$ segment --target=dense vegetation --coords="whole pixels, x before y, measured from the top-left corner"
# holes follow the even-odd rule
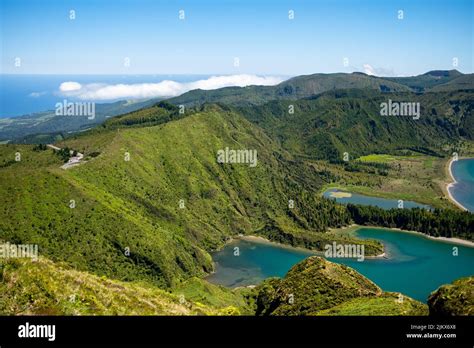
[[[348,204],[347,208],[350,213],[351,217],[356,224],[374,226],[379,226],[392,228],[396,227],[401,229],[421,232],[434,237],[457,237],[474,241],[474,214],[464,211],[445,209],[435,209],[431,211],[419,208],[405,209],[395,209],[385,210],[379,207]]]
[[[428,91],[439,86],[445,86],[451,83],[461,77],[465,75],[456,70],[445,71],[439,70],[431,71],[424,74],[416,76],[404,77],[386,77],[387,80],[402,84],[410,87],[413,91],[418,92],[423,92]]]
[[[309,99],[272,101],[263,105],[237,108],[242,115],[262,128],[271,137],[278,140],[284,148],[293,154],[304,158],[329,160],[337,164],[344,160],[344,153],[348,154],[348,161],[373,153],[387,153],[398,154],[402,148],[435,156],[450,155],[455,150],[461,140],[474,140],[474,116],[472,112],[472,93],[460,91],[418,95],[413,93],[387,93],[363,90],[338,90],[324,93]],[[380,115],[380,104],[389,100],[404,102],[420,102],[420,119],[415,120],[410,117],[384,117]]]
[[[243,296],[233,291],[207,283],[205,290],[192,286],[183,287],[188,292],[192,292],[195,299],[212,294],[213,303],[202,301],[196,301],[182,291],[176,292],[165,291],[145,282],[123,282],[93,275],[89,273],[78,271],[60,263],[55,263],[43,258],[35,262],[18,259],[5,261],[0,259],[0,315],[158,315],[233,315],[246,313],[247,304]]]
[[[55,263],[41,257],[36,261],[18,260],[0,260],[0,315],[203,315],[379,315],[427,315],[427,306],[405,296],[400,303],[401,294],[382,292],[375,284],[348,267],[335,264],[318,257],[312,257],[294,266],[284,279],[269,279],[256,288],[242,288],[232,290],[211,284],[198,278],[192,278],[182,283],[177,287],[167,291],[147,282],[124,282],[98,276],[74,269],[63,263]],[[287,302],[291,295],[293,301]]]
[[[428,306],[399,293],[384,292],[376,285],[349,267],[333,263],[319,257],[311,257],[295,265],[283,279],[271,278],[254,288],[229,289],[211,284],[198,278],[192,278],[167,291],[147,282],[123,282],[77,270],[64,263],[55,263],[41,256],[37,261],[17,260],[0,260],[0,315],[211,315],[321,315],[326,316],[343,315],[427,315],[429,310],[430,315],[446,316],[459,315],[473,315],[473,277],[464,278],[440,287],[429,296]]]
[[[192,276],[201,276],[213,270],[209,252],[222,246],[229,237],[240,233],[251,234],[257,231],[274,240],[321,250],[325,244],[334,240],[366,244],[367,254],[379,254],[382,249],[379,243],[372,241],[361,241],[327,232],[329,227],[341,227],[351,222],[345,207],[318,197],[318,190],[325,183],[317,170],[303,161],[295,160],[255,126],[238,115],[215,106],[209,106],[184,118],[150,127],[110,126],[73,138],[58,146],[78,150],[90,159],[86,163],[70,170],[59,169],[61,160],[51,151],[33,151],[32,146],[2,145],[1,159],[12,160],[16,152],[22,153],[22,161],[1,169],[0,238],[17,243],[37,243],[42,254],[53,259],[66,261],[78,269],[123,280],[146,280],[167,287]],[[258,165],[252,168],[247,164],[219,164],[216,160],[217,151],[226,147],[256,149],[258,154]],[[294,208],[289,208],[289,200],[295,200]]]

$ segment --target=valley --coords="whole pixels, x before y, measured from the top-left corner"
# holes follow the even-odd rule
[[[431,290],[462,277],[472,276],[472,248],[460,246],[461,256],[453,260],[450,246],[418,236],[384,232],[382,227],[416,231],[432,237],[474,239],[474,214],[461,210],[446,196],[447,175],[445,168],[453,151],[465,157],[474,156],[472,91],[452,88],[415,94],[401,79],[395,82],[360,74],[319,74],[295,78],[273,87],[257,86],[192,92],[111,118],[89,130],[61,137],[53,149],[40,145],[16,143],[0,144],[0,241],[39,245],[40,262],[9,260],[0,262],[4,290],[2,313],[107,314],[237,315],[241,314],[322,315],[353,312],[356,308],[367,309],[366,315],[429,314],[425,303]],[[238,265],[222,276],[217,255],[228,252],[229,241],[240,236],[257,236],[301,250],[297,254],[286,251],[277,264],[270,251],[257,257],[262,264]],[[345,205],[322,196],[330,188],[367,196],[407,202],[406,209],[363,205],[360,200]],[[367,259],[362,262],[331,260],[309,257],[333,243],[363,247]],[[381,117],[379,105],[390,96],[391,100],[412,100],[421,104],[420,118]],[[440,275],[431,282],[404,284],[410,270],[426,274],[427,270],[449,264],[459,272]],[[310,306],[274,307],[289,290],[289,283]],[[123,288],[125,305],[107,308],[105,297],[117,296],[113,288]],[[22,285],[42,301],[13,303]],[[210,283],[205,279],[224,278],[217,284],[258,286],[232,289]],[[383,276],[388,268],[397,271],[399,283],[391,283]],[[316,284],[329,297],[313,296],[308,284]],[[65,288],[41,275],[46,274],[60,274]],[[67,298],[77,292],[81,304],[67,305]],[[89,291],[81,290],[73,285],[78,276]],[[395,299],[407,295],[402,308],[393,305]],[[58,299],[59,307],[47,299],[48,292]],[[392,257],[387,260],[371,258],[384,253]],[[331,281],[347,290],[335,292]],[[252,252],[253,246],[243,243],[243,249]],[[398,258],[412,257],[413,265]],[[437,263],[422,262],[425,258],[436,259]],[[37,280],[28,284],[29,272]],[[279,271],[261,271],[266,266]],[[328,278],[322,269],[332,270]],[[243,156],[230,156],[230,150]],[[419,80],[431,81],[428,75]]]

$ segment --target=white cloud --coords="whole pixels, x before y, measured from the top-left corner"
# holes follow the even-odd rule
[[[68,92],[73,91],[80,90],[82,86],[78,83],[76,82],[72,82],[68,81],[70,82],[62,82],[59,88],[61,92]]]
[[[373,67],[372,66],[368,64],[365,64],[363,65],[364,71],[367,75],[375,75],[375,71]]]
[[[382,76],[386,77],[393,76],[397,76],[394,71],[393,69],[388,68],[374,67],[368,64],[364,64],[363,67],[364,71],[367,75],[378,76]]]
[[[177,96],[194,89],[198,89],[209,90],[232,86],[237,86],[242,87],[252,85],[275,85],[285,80],[279,77],[248,75],[213,76],[207,79],[184,83],[166,80],[156,83],[126,84],[114,84],[112,85],[95,83],[82,85],[76,82],[64,82],[60,84],[59,91],[63,96],[79,98],[85,100],[102,100],[125,99],[142,99],[158,97],[172,97]]]

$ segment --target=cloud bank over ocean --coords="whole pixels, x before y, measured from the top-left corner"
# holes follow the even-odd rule
[[[62,82],[59,87],[59,92],[62,96],[76,98],[83,100],[105,100],[128,99],[142,99],[158,97],[172,97],[177,96],[194,89],[211,90],[226,87],[234,86],[243,87],[253,85],[275,85],[285,80],[285,78],[274,76],[260,76],[254,75],[243,74],[239,75],[235,75],[213,76],[207,79],[190,82],[179,82],[168,80],[155,83],[123,84],[100,84],[96,83],[82,84],[72,81]]]

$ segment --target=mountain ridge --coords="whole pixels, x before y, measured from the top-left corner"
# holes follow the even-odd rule
[[[220,102],[233,105],[247,106],[263,104],[271,100],[285,99],[292,100],[310,97],[330,90],[362,88],[389,93],[394,92],[410,91],[418,93],[432,90],[436,91],[437,85],[444,84],[440,89],[455,90],[474,89],[474,74],[465,75],[455,70],[450,71],[434,71],[435,75],[446,75],[449,77],[439,78],[433,75],[433,71],[412,77],[402,77],[398,78],[373,76],[360,73],[336,73],[303,75],[291,78],[273,86],[226,87],[214,90],[195,90],[187,92],[178,97],[167,99],[167,101],[176,105],[195,106],[211,102]],[[153,105],[163,98],[153,98],[148,100],[131,104],[125,101],[121,101],[108,104],[98,104],[96,120],[89,120],[85,117],[59,117],[50,112],[44,112],[7,119],[0,119],[0,141],[13,141],[19,143],[41,143],[59,141],[72,133],[80,131],[105,121],[105,116],[115,116]],[[452,79],[458,79],[459,83],[454,83]]]

